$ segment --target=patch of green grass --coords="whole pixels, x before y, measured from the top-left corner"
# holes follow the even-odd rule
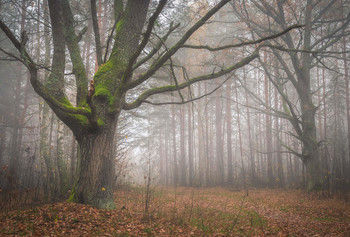
[[[12,219],[19,222],[25,220],[25,217],[19,216],[21,215],[17,215],[12,218]]]
[[[332,223],[337,221],[335,220],[331,217],[324,216],[326,217],[315,217],[311,219],[313,220],[320,221],[331,222]]]
[[[128,232],[124,232],[122,233],[117,235],[117,236],[122,237],[129,237],[130,236]]]
[[[154,232],[153,228],[148,227],[143,230],[148,236],[153,236],[153,230]]]
[[[267,225],[267,221],[264,217],[260,216],[257,212],[253,211],[247,211],[247,215],[249,216],[250,226],[253,227],[266,227]]]
[[[190,222],[192,223],[190,224],[196,227],[201,230],[204,234],[212,234],[212,229],[207,225],[205,225],[204,220],[203,218],[192,218]]]
[[[279,210],[283,212],[288,213],[290,212],[290,208],[286,206],[282,207],[280,207]]]

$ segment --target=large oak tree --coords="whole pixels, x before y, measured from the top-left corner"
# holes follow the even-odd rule
[[[88,79],[78,43],[84,34],[84,30],[77,32],[69,0],[48,0],[53,42],[53,55],[49,77],[43,82],[39,80],[38,71],[41,67],[34,61],[26,49],[26,33],[22,32],[20,40],[1,19],[0,27],[18,51],[19,55],[3,52],[20,61],[27,67],[30,73],[30,80],[34,89],[46,102],[58,117],[72,130],[78,143],[78,177],[69,200],[93,205],[99,208],[114,208],[113,195],[113,189],[115,169],[114,139],[119,116],[122,110],[131,110],[146,102],[149,97],[156,94],[184,89],[197,82],[220,77],[248,64],[259,56],[260,43],[266,40],[275,38],[297,26],[283,29],[280,33],[254,41],[219,47],[209,47],[185,45],[186,41],[212,16],[227,4],[230,0],[221,0],[196,22],[189,27],[181,37],[170,47],[166,47],[165,43],[170,34],[180,25],[171,23],[152,47],[148,44],[157,22],[162,20],[160,16],[168,1],[162,0],[156,3],[156,8],[150,11],[150,0],[130,0],[125,3],[121,0],[114,0],[114,9],[115,25],[113,37],[113,45],[106,62],[103,58],[98,26],[95,0],[91,0],[91,15],[93,30],[95,34],[96,56],[99,67],[90,83]],[[126,100],[127,93],[151,79],[159,69],[166,66],[172,67],[171,58],[182,48],[187,47],[219,51],[229,48],[249,46],[251,54],[243,58],[232,58],[232,62],[226,62],[224,66],[208,74],[190,78],[186,82],[178,83],[173,77],[168,85],[151,88],[137,95],[129,96],[135,100]],[[67,47],[76,83],[76,102],[70,101],[65,93],[65,85],[64,81],[66,66],[68,62],[66,52]],[[134,73],[136,69],[142,73]]]

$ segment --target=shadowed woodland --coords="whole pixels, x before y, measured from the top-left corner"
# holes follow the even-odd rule
[[[350,100],[349,96],[350,14],[350,0],[260,0],[202,0],[198,1],[168,0],[60,0],[0,0],[0,231],[0,235],[97,235],[130,236],[262,236],[267,235],[290,236],[346,236],[350,231]]]

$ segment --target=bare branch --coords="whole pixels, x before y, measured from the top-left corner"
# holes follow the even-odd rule
[[[22,58],[21,62],[28,68],[32,67],[35,68],[35,64],[27,52],[25,48],[24,49],[20,41],[16,38],[12,32],[2,20],[0,18],[0,27],[12,43],[21,54],[21,58]]]
[[[81,30],[77,36],[77,41],[80,42],[83,36],[87,31],[88,27],[87,26],[85,27]]]
[[[146,100],[143,102],[149,104],[154,105],[166,105],[177,104],[175,105],[185,104],[196,101],[197,100],[201,99],[212,94],[222,87],[222,85],[226,83],[227,81],[231,79],[231,75],[230,75],[221,83],[211,91],[207,93],[197,97],[189,99],[189,100],[178,102],[163,102],[159,103],[155,102],[152,102],[148,100]]]
[[[146,56],[135,63],[132,69],[133,70],[134,70],[146,62],[159,51],[162,46],[169,36],[174,30],[180,26],[180,23],[174,26],[172,26],[173,24],[171,23],[168,31],[161,39],[156,46],[152,49],[150,53],[146,55]]]
[[[287,150],[293,154],[298,157],[303,158],[303,155],[293,149],[285,144],[281,143],[281,145],[287,149]]]
[[[123,109],[129,110],[137,107],[141,105],[146,99],[152,95],[166,92],[175,91],[177,90],[186,88],[195,83],[201,81],[210,80],[222,76],[231,72],[248,64],[259,56],[259,49],[261,48],[257,48],[251,55],[242,59],[242,60],[235,64],[229,67],[222,69],[218,72],[214,72],[210,74],[203,75],[192,78],[178,85],[178,86],[174,85],[170,85],[159,87],[153,88],[144,92],[133,102],[128,104],[124,102]]]
[[[261,43],[268,40],[277,38],[285,34],[291,30],[294,29],[303,27],[305,25],[295,24],[280,32],[276,34],[261,38],[257,40],[248,41],[236,44],[227,45],[219,47],[212,47],[204,45],[183,45],[182,48],[201,49],[205,49],[211,51],[218,51],[231,48],[235,48],[245,46],[257,44]]]
[[[9,52],[8,52],[5,50],[1,48],[0,47],[0,51],[12,58],[13,59],[7,59],[9,58],[5,59],[0,59],[1,60],[14,61],[18,61],[25,65],[25,63],[22,59],[15,55]]]

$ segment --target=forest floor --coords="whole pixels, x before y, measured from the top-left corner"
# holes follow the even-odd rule
[[[145,213],[145,188],[131,188],[119,190],[115,193],[117,210],[99,210],[85,205],[65,202],[41,205],[36,207],[0,213],[0,236],[15,235],[50,236],[350,236],[350,204],[338,199],[323,199],[319,197],[310,197],[301,191],[265,189],[244,191],[234,191],[222,188],[209,188],[205,189],[193,188],[162,188],[158,187],[151,190],[149,211]]]

